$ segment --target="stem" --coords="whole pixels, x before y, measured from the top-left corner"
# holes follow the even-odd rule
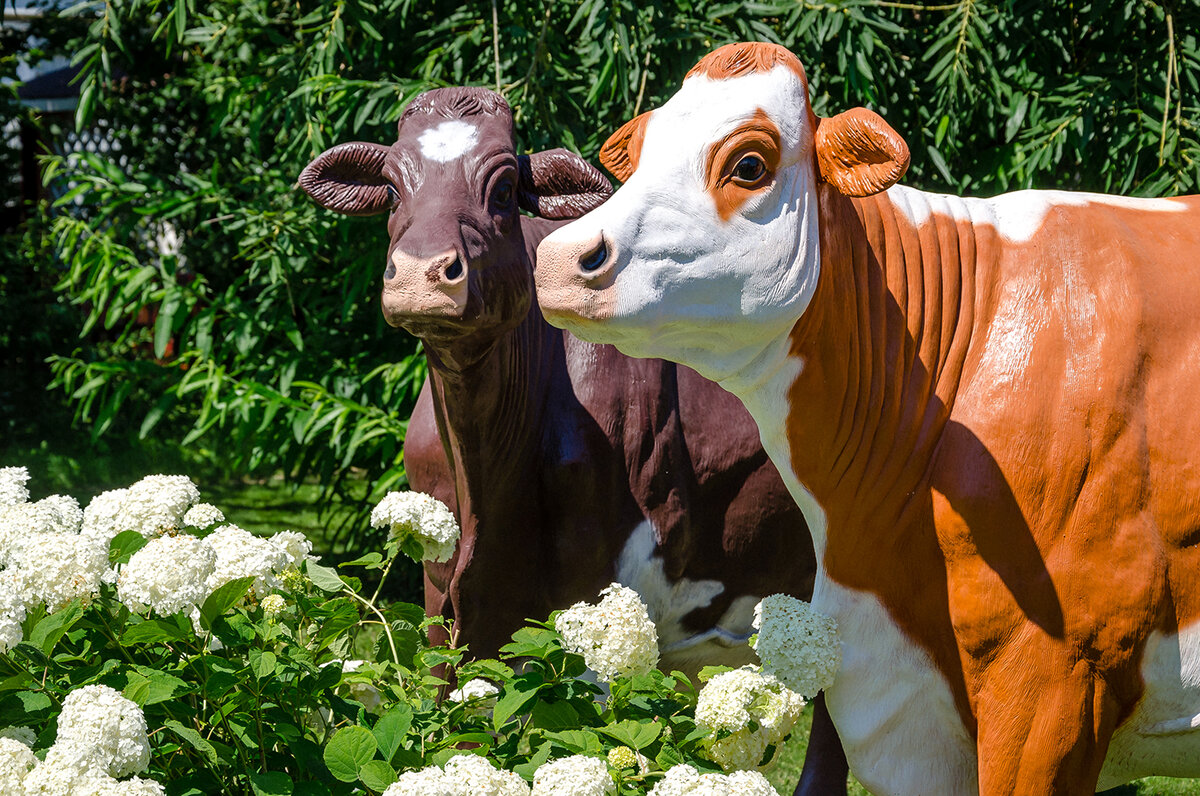
[[[393,662],[399,667],[401,666],[391,630],[388,622],[372,601],[367,600],[348,588],[344,588],[343,592],[361,603],[377,616],[384,627],[384,631],[387,637],[392,656]]]
[[[495,81],[497,94],[501,89],[501,80],[500,59],[498,29],[498,5],[497,0],[492,0],[491,6],[492,14],[493,49],[494,57]]]
[[[1175,38],[1173,28],[1173,15],[1168,9],[1164,8],[1168,35],[1168,47],[1167,70],[1164,89],[1164,108],[1160,138],[1160,144],[1158,152],[1158,166],[1162,166],[1164,162],[1164,154],[1167,135],[1167,128],[1171,103],[1172,76],[1178,81],[1178,70],[1175,51]]]

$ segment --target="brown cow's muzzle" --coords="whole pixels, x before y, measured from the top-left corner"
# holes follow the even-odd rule
[[[468,300],[468,271],[457,251],[451,250],[430,258],[414,257],[397,248],[392,253],[390,262],[385,272],[381,303],[384,316],[389,326],[398,327],[408,320],[434,319],[439,318],[457,319],[463,316]]]

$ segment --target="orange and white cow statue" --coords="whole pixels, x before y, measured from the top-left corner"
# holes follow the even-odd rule
[[[1145,775],[1200,776],[1200,198],[1134,199],[1082,193],[1027,191],[983,199],[931,194],[895,184],[909,164],[906,144],[879,116],[859,108],[822,120],[811,112],[804,69],[791,53],[772,44],[737,44],[705,56],[669,103],[626,124],[606,143],[601,161],[625,183],[606,204],[548,236],[538,249],[537,294],[547,319],[586,340],[615,343],[626,354],[676,360],[719,382],[744,402],[811,529],[819,564],[813,605],[837,619],[844,662],[826,700],[855,774],[872,792],[896,794],[1088,793]]]

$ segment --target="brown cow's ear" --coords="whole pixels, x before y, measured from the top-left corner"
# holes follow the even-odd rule
[[[895,184],[906,171],[910,158],[907,143],[877,114],[864,108],[855,108],[819,122],[814,139],[818,169],[822,179],[846,196],[862,197],[881,192]]]
[[[576,218],[599,206],[612,194],[612,187],[606,178],[594,167],[572,152],[560,148],[518,157],[519,180],[518,195],[520,207],[543,218],[552,219]]]
[[[366,216],[388,211],[392,203],[389,193],[389,184],[381,172],[390,147],[377,144],[361,142],[351,142],[338,145],[324,152],[305,167],[298,180],[299,186],[318,203],[329,210],[353,216]]]
[[[607,139],[600,152],[599,157],[602,164],[620,182],[626,182],[636,169],[639,161],[645,129],[652,112],[643,113],[626,123]]]

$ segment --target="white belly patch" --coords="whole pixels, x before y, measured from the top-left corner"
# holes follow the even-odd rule
[[[1151,633],[1143,654],[1142,672],[1145,691],[1141,701],[1131,717],[1114,734],[1100,779],[1100,789],[1105,789],[1145,776],[1200,777],[1200,621],[1174,634]]]
[[[703,665],[737,665],[758,661],[747,641],[752,633],[753,609],[762,596],[743,595],[735,598],[714,627],[698,634],[690,632],[682,623],[683,618],[695,609],[706,607],[725,590],[724,585],[717,580],[692,580],[685,577],[673,582],[665,575],[663,558],[654,555],[658,536],[649,520],[644,520],[631,532],[618,561],[616,572],[618,582],[635,590],[647,606],[648,612],[657,629],[663,668],[679,668],[693,671]]]

